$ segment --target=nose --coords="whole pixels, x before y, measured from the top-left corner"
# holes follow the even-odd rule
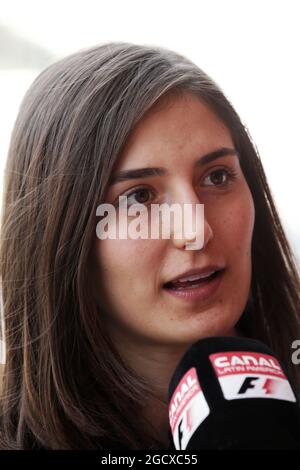
[[[198,196],[192,188],[181,188],[180,194],[177,195],[176,200],[172,201],[173,205],[175,203],[181,205],[184,223],[184,229],[179,226],[174,225],[171,236],[172,242],[177,249],[204,249],[209,242],[213,237],[213,231],[205,216],[205,208]],[[189,212],[192,217],[185,217],[186,212],[183,209],[185,205],[190,205]],[[195,242],[200,239],[204,242],[200,244]],[[196,231],[192,229],[194,224]],[[199,248],[192,248],[191,246],[195,247],[200,246]],[[197,219],[199,223],[196,223],[196,217]],[[201,211],[199,205],[201,204]],[[199,214],[201,215],[199,221]],[[198,210],[196,209],[198,204]],[[191,248],[188,248],[189,244]],[[202,229],[203,231],[203,237],[202,234]]]
[[[172,240],[175,247],[179,249],[188,249],[187,247],[192,244],[192,246],[197,246],[197,233],[191,231],[189,232],[188,233],[185,229],[182,237],[172,237]],[[213,232],[211,227],[208,223],[205,217],[204,218],[204,225],[203,244],[197,249],[204,249],[209,242],[213,237]]]

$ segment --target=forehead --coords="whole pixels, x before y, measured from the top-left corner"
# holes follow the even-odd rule
[[[136,166],[147,163],[152,164],[161,162],[172,156],[196,156],[207,153],[217,147],[226,146],[233,146],[232,139],[229,131],[217,115],[204,103],[197,97],[190,94],[183,95],[161,100],[152,108],[145,115],[132,132],[127,141],[119,160],[118,169],[128,168],[132,165]]]

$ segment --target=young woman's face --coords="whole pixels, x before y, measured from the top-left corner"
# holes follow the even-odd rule
[[[204,245],[202,249],[185,250],[185,241],[171,237],[167,239],[96,239],[95,252],[98,272],[96,276],[97,296],[109,332],[118,344],[161,345],[187,345],[204,337],[230,334],[243,311],[247,301],[251,279],[251,244],[255,213],[251,193],[241,170],[238,156],[232,153],[201,165],[195,163],[205,155],[221,148],[235,149],[228,130],[214,113],[196,97],[188,94],[176,98],[167,106],[149,112],[134,130],[130,137],[112,177],[121,171],[153,167],[165,168],[165,174],[127,180],[112,184],[106,195],[106,202],[115,204],[120,196],[131,194],[127,202],[129,206],[137,202],[146,204],[150,208],[151,203],[161,204],[165,202],[171,204],[204,203]],[[186,299],[175,295],[163,285],[195,267],[200,269],[210,265],[225,268],[216,288],[205,298]]]

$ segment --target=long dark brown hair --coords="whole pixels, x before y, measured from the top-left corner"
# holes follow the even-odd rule
[[[296,389],[300,391],[299,373],[291,360],[293,339],[300,337],[299,314],[300,310],[299,279],[296,262],[279,219],[258,153],[246,127],[218,85],[197,66],[181,55],[163,48],[119,42],[113,42],[80,51],[51,65],[36,78],[24,97],[13,131],[5,171],[0,244],[2,302],[6,359],[2,385],[0,429],[1,447],[7,449],[30,449],[40,447],[51,449],[105,449],[105,442],[120,444],[131,449],[159,448],[160,444],[139,416],[141,407],[152,395],[151,385],[135,373],[121,357],[105,332],[100,312],[91,290],[91,256],[96,224],[96,208],[104,199],[107,186],[115,164],[132,130],[150,108],[161,98],[187,92],[196,95],[213,110],[229,129],[235,146],[241,156],[241,165],[255,203],[255,222],[252,245],[252,282],[247,305],[240,324],[249,325],[248,334],[268,344],[284,364]]]

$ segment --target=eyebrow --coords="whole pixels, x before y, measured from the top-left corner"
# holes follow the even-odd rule
[[[129,180],[157,176],[165,176],[169,174],[169,173],[165,168],[161,167],[147,167],[145,168],[141,168],[129,170],[123,170],[114,175],[110,178],[109,185],[111,185]],[[237,156],[240,160],[240,154],[236,149],[232,148],[223,147],[211,152],[204,155],[195,162],[195,167],[200,167],[213,161],[226,156]]]

